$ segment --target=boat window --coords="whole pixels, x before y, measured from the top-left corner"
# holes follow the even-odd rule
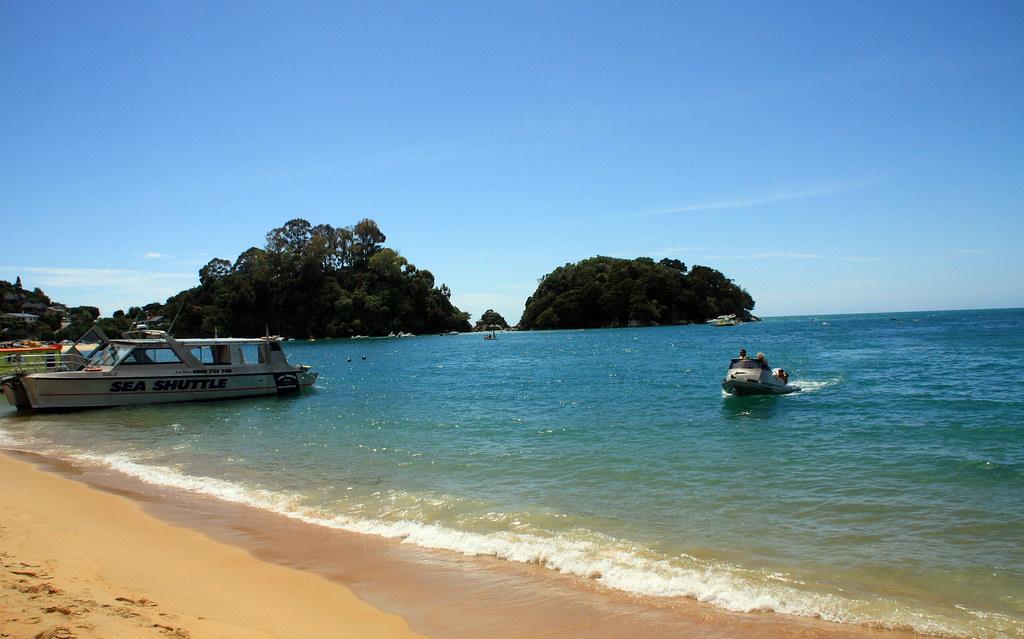
[[[143,364],[147,365],[160,364],[180,364],[181,360],[174,351],[169,348],[136,348],[121,361],[121,365],[132,365]]]
[[[265,363],[262,349],[260,349],[258,344],[243,344],[239,347],[243,356],[243,362],[248,364],[259,363]]]
[[[213,363],[221,365],[231,365],[232,363],[231,350],[229,345],[220,344],[212,347],[213,353]]]
[[[756,369],[761,368],[760,364],[757,360],[751,359],[747,359],[745,360],[736,360],[731,363],[730,369]]]
[[[113,366],[129,353],[132,349],[132,346],[122,345],[109,345],[109,344],[94,350],[90,356],[87,363],[88,366]]]
[[[208,365],[219,363],[221,363],[216,361],[214,351],[212,347],[207,345],[193,348],[190,353],[203,364]]]
[[[190,353],[204,365],[231,365],[231,346],[223,344],[216,344],[214,345],[206,345],[194,347]]]

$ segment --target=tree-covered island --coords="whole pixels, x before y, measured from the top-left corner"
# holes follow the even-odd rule
[[[267,234],[265,248],[251,247],[232,261],[216,258],[200,269],[200,285],[169,298],[165,304],[148,304],[144,309],[149,316],[156,315],[174,321],[173,332],[180,336],[251,336],[269,333],[299,337],[324,337],[377,336],[403,332],[418,334],[470,330],[468,315],[451,304],[448,286],[435,287],[435,279],[429,270],[419,269],[394,250],[383,246],[386,237],[374,221],[367,218],[350,227],[334,227],[328,224],[313,225],[303,219],[294,219]],[[130,309],[128,315],[119,314],[130,321],[139,309]]]
[[[504,317],[493,309],[489,309],[483,313],[481,317],[474,326],[474,331],[502,330],[506,330],[510,328]]]
[[[374,221],[367,218],[350,227],[314,225],[303,219],[294,219],[267,233],[265,248],[248,248],[234,262],[216,257],[199,270],[200,285],[158,302],[115,312],[112,317],[99,319],[99,310],[93,307],[69,308],[52,302],[41,290],[27,291],[17,283],[0,282],[0,325],[4,339],[39,337],[46,339],[76,338],[96,322],[108,335],[119,335],[141,320],[156,328],[172,328],[177,336],[252,336],[266,333],[297,337],[326,337],[377,336],[401,333],[427,334],[454,331],[508,329],[506,318],[489,308],[472,328],[467,314],[451,304],[448,286],[437,287],[430,271],[418,268],[398,253],[383,246],[386,237]],[[748,293],[717,270],[703,266],[688,267],[679,260],[641,257],[632,260],[598,256],[559,267],[543,277],[527,301],[518,328],[522,330],[572,328],[599,328],[699,323],[718,315],[731,314],[748,321],[755,302]]]
[[[542,278],[535,292],[527,299],[525,309],[519,324],[520,329],[606,328],[613,327],[666,325],[703,322],[718,315],[733,314],[744,320],[749,320],[755,303],[749,294],[717,270],[703,266],[693,266],[690,270],[681,260],[663,259],[659,263],[645,256],[631,260],[599,256],[559,267]]]

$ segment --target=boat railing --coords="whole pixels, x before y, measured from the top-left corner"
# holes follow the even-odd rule
[[[48,353],[44,354],[37,353],[33,354],[10,354],[0,357],[0,372],[11,373],[59,372],[76,370],[84,365],[84,357],[80,362],[76,356],[67,354]]]

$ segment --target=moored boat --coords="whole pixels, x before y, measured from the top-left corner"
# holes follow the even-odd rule
[[[295,366],[288,363],[278,338],[240,338],[176,339],[164,331],[145,330],[126,334],[123,339],[108,339],[98,332],[85,355],[78,349],[85,337],[65,353],[58,364],[42,370],[30,357],[11,367],[0,381],[0,385],[10,404],[22,409],[70,409],[135,405],[271,395],[294,392],[313,385],[318,375],[305,365]]]
[[[772,369],[766,364],[756,359],[732,359],[721,387],[725,392],[736,396],[751,395],[786,394],[799,391],[800,387],[788,384],[788,375],[781,369]]]
[[[736,314],[729,314],[727,315],[721,315],[708,321],[708,323],[714,326],[734,326],[742,323],[742,320]]]

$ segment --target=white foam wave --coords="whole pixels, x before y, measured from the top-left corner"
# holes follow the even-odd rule
[[[388,521],[381,519],[348,517],[306,505],[300,494],[277,492],[221,479],[189,475],[173,468],[140,463],[126,454],[98,455],[83,454],[74,456],[78,461],[105,466],[151,484],[180,489],[278,513],[311,524],[398,540],[425,548],[446,550],[470,556],[490,556],[516,562],[535,564],[566,574],[592,579],[606,587],[634,594],[655,597],[687,597],[736,612],[767,611],[814,617],[842,623],[865,623],[893,627],[910,627],[929,633],[958,634],[951,625],[939,622],[932,616],[896,609],[886,612],[866,601],[796,587],[797,580],[780,579],[778,574],[757,572],[686,556],[669,557],[593,531],[577,529],[558,534],[534,529],[525,532],[501,531],[485,533],[463,531],[437,524],[406,520]]]
[[[20,442],[16,439],[8,432],[4,430],[0,429],[0,448],[13,448],[19,446]]]

